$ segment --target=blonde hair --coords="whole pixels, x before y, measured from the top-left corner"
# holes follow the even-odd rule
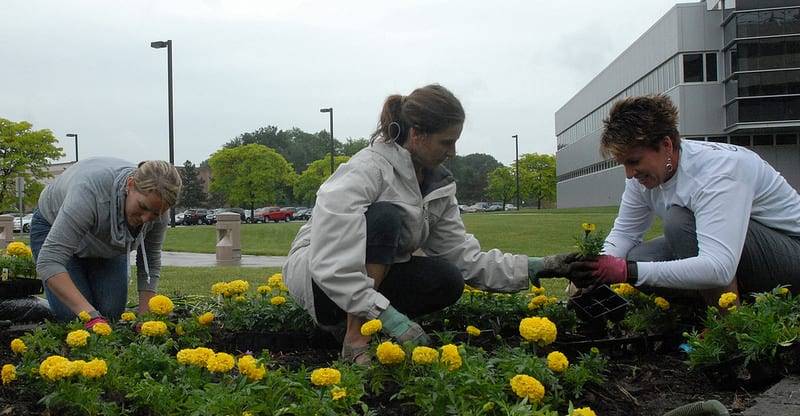
[[[160,197],[163,203],[169,206],[174,206],[180,193],[182,185],[182,180],[180,175],[176,168],[167,162],[160,160],[141,161],[134,171],[132,176],[134,180],[134,188],[142,194],[155,193]]]

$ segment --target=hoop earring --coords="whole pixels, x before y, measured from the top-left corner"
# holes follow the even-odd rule
[[[389,131],[391,135],[392,126],[396,126],[397,130],[397,134],[389,138],[393,141],[396,141],[400,136],[401,132],[401,128],[399,123],[395,121],[390,123],[388,127],[388,131]]]
[[[668,174],[672,172],[674,168],[672,162],[671,156],[669,156],[668,155],[666,164],[665,166]]]

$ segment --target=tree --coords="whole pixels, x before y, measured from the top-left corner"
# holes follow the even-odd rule
[[[253,132],[242,134],[225,144],[224,147],[230,148],[253,144],[260,144],[273,149],[281,155],[292,164],[298,174],[306,169],[311,162],[322,158],[326,153],[330,155],[330,137],[328,132],[324,130],[314,134],[306,132],[298,128],[293,128],[289,130],[280,130],[274,125],[260,128]],[[334,139],[335,154],[342,154],[342,144]]]
[[[485,192],[488,182],[488,177],[489,173],[497,168],[503,166],[494,157],[484,154],[471,154],[466,156],[457,156],[446,163],[446,165],[451,171],[457,183],[457,200],[462,201],[474,202],[486,200]]]
[[[504,208],[506,204],[515,194],[516,190],[516,185],[514,173],[511,168],[501,166],[490,173],[488,179],[487,195],[495,200],[501,200]]]
[[[6,119],[0,118],[0,210],[13,209],[16,205],[16,177],[22,177],[26,184],[33,184],[38,179],[43,179],[51,176],[48,169],[50,162],[64,156],[62,149],[56,146],[57,141],[51,130],[33,130],[31,123],[25,121],[15,122]],[[29,192],[36,190],[35,186],[26,186]],[[30,199],[31,195],[27,195],[26,199]]]
[[[527,199],[537,200],[537,209],[541,209],[541,205],[543,201],[553,201],[556,196],[556,161],[554,155],[533,153],[531,154],[523,154],[519,161],[520,177],[520,194]]]
[[[296,200],[313,205],[315,202],[317,191],[324,181],[331,175],[330,164],[330,153],[324,157],[311,163],[307,169],[300,175],[294,187],[294,196]],[[349,160],[349,156],[335,156],[334,159],[335,168]]]
[[[186,159],[181,170],[182,188],[179,203],[182,206],[187,208],[203,206],[206,202],[207,196],[204,190],[204,181],[199,177],[197,167],[190,161]]]
[[[363,138],[356,139],[348,138],[346,142],[342,145],[342,149],[341,154],[348,156],[352,156],[359,151],[365,147],[369,146],[369,142],[367,139]]]
[[[209,160],[212,175],[211,192],[221,192],[229,202],[233,204],[247,206],[251,209],[251,215],[256,205],[272,203],[285,195],[286,189],[294,184],[296,177],[291,165],[285,158],[272,149],[259,144],[250,144],[241,146],[221,149],[214,153]]]

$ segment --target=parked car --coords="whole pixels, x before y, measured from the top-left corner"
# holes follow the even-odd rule
[[[468,206],[464,208],[463,212],[482,212],[486,211],[489,206],[490,205],[486,202],[479,202],[472,205]]]
[[[294,214],[295,214],[297,210],[296,211],[295,207],[282,207],[281,210],[282,211],[288,214],[289,221],[294,219]]]
[[[208,210],[204,209],[186,209],[183,214],[183,218],[180,224],[187,225],[195,225],[206,224],[206,215],[208,214]]]
[[[287,222],[291,220],[292,211],[285,211],[278,207],[266,207],[261,213],[261,217],[263,222],[273,221],[274,222],[285,221]]]
[[[503,205],[501,204],[492,204],[487,207],[486,210],[488,212],[503,211]]]
[[[246,222],[247,216],[244,209],[238,208],[219,208],[211,211],[206,215],[205,220],[205,224],[214,224],[218,221],[216,220],[217,214],[224,212],[229,212],[238,213],[240,216],[241,222]]]
[[[184,212],[180,212],[175,214],[175,223],[178,224],[183,224],[184,216]]]
[[[312,210],[308,208],[304,208],[297,211],[294,215],[294,219],[297,220],[309,220],[311,217]]]
[[[17,214],[14,219],[13,226],[13,232],[19,232],[21,231],[25,233],[30,233],[30,225],[32,218],[32,214],[27,214],[21,217]],[[22,221],[19,219],[22,218]]]
[[[513,204],[508,203],[506,204],[505,205],[505,210],[508,211],[515,210],[518,208]]]

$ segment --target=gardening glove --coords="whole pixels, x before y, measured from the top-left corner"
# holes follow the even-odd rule
[[[103,323],[108,324],[108,322],[105,318],[101,316],[96,316],[98,317],[93,318],[85,323],[84,325],[85,329],[90,330],[91,330],[93,326],[99,323]]]
[[[567,277],[569,270],[569,265],[579,259],[578,253],[564,253],[542,257],[528,257],[528,274],[532,284],[538,287],[540,278]]]
[[[579,287],[586,287],[593,283],[608,284],[622,283],[628,281],[631,276],[630,272],[635,271],[635,262],[628,262],[626,259],[607,255],[601,255],[596,258],[581,262],[574,263],[574,272],[576,280],[569,279]],[[585,278],[588,271],[595,282],[592,282]],[[630,269],[629,270],[629,266],[634,266]]]
[[[417,345],[426,345],[430,343],[430,339],[421,327],[416,323],[410,320],[408,317],[391,306],[390,306],[377,317],[382,322],[382,328],[392,337],[396,339],[401,344],[409,341]]]

